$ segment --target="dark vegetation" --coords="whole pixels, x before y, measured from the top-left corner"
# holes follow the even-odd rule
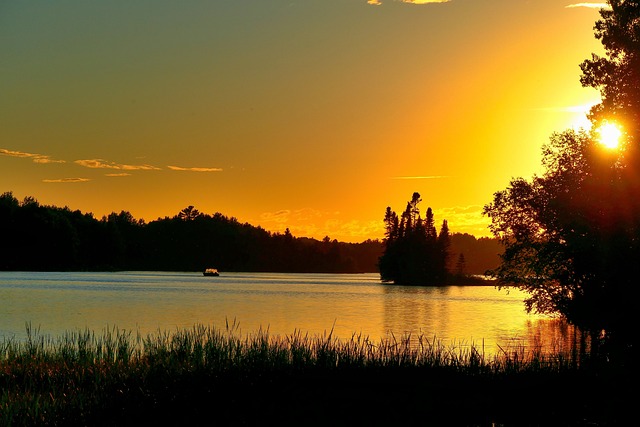
[[[288,230],[284,233],[272,233],[217,213],[213,215],[204,214],[189,206],[173,217],[160,219],[147,223],[136,219],[128,212],[113,213],[98,220],[91,214],[58,207],[41,205],[31,196],[20,202],[9,192],[0,195],[0,270],[60,270],[65,271],[114,270],[201,271],[210,266],[223,271],[312,272],[348,273],[376,272],[381,243],[371,240],[360,243],[344,243],[326,238],[320,241],[314,239],[293,237]]]
[[[450,239],[450,234],[447,221],[443,221],[440,233],[436,230],[434,216],[431,207],[427,209],[424,221],[421,217],[418,204],[422,201],[419,193],[415,192],[408,203],[404,212],[399,216],[387,206],[384,219],[385,229],[384,252],[380,259],[379,266],[382,280],[400,285],[445,285],[449,280],[447,266],[449,257]]]
[[[382,243],[376,240],[368,240],[361,243],[343,243],[326,237],[321,241],[315,239],[294,237],[291,233],[272,233],[218,213],[211,215],[201,213],[190,205],[174,216],[145,223],[136,219],[128,212],[113,213],[98,220],[91,214],[58,207],[41,205],[31,196],[19,202],[9,191],[0,196],[0,270],[85,271],[126,270],[185,271],[200,271],[210,266],[223,271],[305,272],[346,273],[377,272],[379,259],[383,250]],[[466,274],[481,274],[498,265],[500,246],[496,239],[479,239],[467,234],[454,234],[451,238],[452,254],[464,254],[466,261],[460,271]]]
[[[55,340],[30,332],[26,342],[0,341],[0,426],[108,426],[259,425],[402,425],[407,424],[461,426],[604,426],[625,425],[634,394],[629,392],[633,380],[623,372],[585,354],[562,350],[542,354],[538,349],[508,348],[495,355],[485,355],[481,347],[446,347],[436,340],[418,336],[393,337],[374,342],[357,334],[345,342],[328,335],[310,337],[299,333],[275,338],[263,330],[243,338],[231,324],[226,331],[198,325],[191,329],[142,337],[114,329],[97,336],[91,331],[72,332]]]
[[[637,368],[637,324],[635,287],[640,271],[640,47],[640,3],[636,0],[608,0],[612,10],[603,10],[594,30],[606,49],[607,58],[595,57],[581,64],[583,85],[601,90],[602,101],[589,115],[596,128],[603,120],[614,120],[625,126],[624,145],[620,151],[607,153],[597,145],[595,132],[568,131],[554,135],[543,151],[544,174],[528,180],[516,178],[484,208],[492,223],[491,229],[504,246],[501,264],[491,272],[502,286],[518,286],[532,295],[525,305],[529,310],[561,315],[590,335],[588,353],[577,350],[546,352],[505,349],[494,357],[487,357],[477,347],[449,349],[421,337],[394,339],[376,343],[356,335],[344,343],[327,336],[312,338],[298,334],[272,340],[265,332],[245,339],[203,328],[145,338],[117,334],[98,339],[87,331],[52,342],[32,336],[24,343],[0,343],[0,422],[6,425],[203,425],[217,424],[340,425],[424,424],[437,425],[616,426],[634,424]],[[214,262],[220,267],[265,265],[282,267],[293,258],[293,236],[268,233],[220,216],[194,216],[189,208],[177,216],[142,225],[123,212],[97,221],[89,215],[53,208],[43,209],[30,199],[19,204],[9,193],[0,198],[3,269],[14,269],[25,259],[37,259],[39,270],[57,266],[130,268],[133,260],[148,268],[179,268],[175,256],[195,271]],[[429,212],[423,221],[416,210],[420,195],[415,195],[401,219],[388,208],[382,278],[413,284],[441,277],[446,268],[446,222],[437,235]],[[274,254],[254,254],[256,240],[242,240],[254,232],[269,243],[259,250],[278,249]],[[200,226],[227,230],[201,242]],[[452,261],[459,272],[467,268],[467,253],[459,252]],[[209,258],[230,247],[234,258],[226,262]],[[412,264],[403,265],[393,252],[407,249]],[[316,242],[330,248],[334,241]],[[24,225],[35,218],[35,228]]]
[[[384,249],[379,262],[380,275],[383,281],[401,285],[429,286],[460,285],[494,285],[493,281],[474,276],[483,275],[490,269],[497,267],[500,261],[499,255],[503,249],[498,239],[478,238],[468,234],[451,234],[446,220],[443,220],[439,233],[435,226],[435,218],[431,207],[427,208],[424,220],[421,216],[419,204],[422,200],[420,194],[415,192],[400,216],[387,206],[384,219],[385,230]]]
[[[608,346],[617,350],[609,355],[631,369],[637,361],[637,305],[636,292],[640,270],[640,46],[640,5],[639,1],[609,0],[610,10],[601,10],[601,18],[595,25],[595,35],[605,47],[606,57],[594,56],[581,64],[583,86],[599,89],[602,102],[592,108],[589,116],[594,130],[577,132],[572,130],[554,134],[543,148],[542,163],[545,173],[530,180],[515,178],[505,190],[495,193],[493,202],[485,207],[485,213],[492,221],[491,230],[505,247],[500,266],[491,273],[501,284],[517,286],[531,295],[525,302],[529,311],[560,314],[583,330],[591,332],[594,338],[604,337]],[[622,145],[615,150],[608,150],[599,144],[597,128],[604,122],[616,122],[623,130]]]
[[[483,275],[489,270],[496,268],[500,263],[500,256],[505,249],[497,238],[481,237],[478,238],[468,233],[452,233],[450,237],[450,243],[449,254],[447,266],[448,272],[458,277],[465,277],[469,275]]]
[[[491,220],[490,230],[504,247],[499,266],[488,273],[502,286],[512,286],[522,289],[530,296],[524,301],[527,311],[561,316],[591,336],[592,352],[606,354],[610,363],[635,371],[638,349],[636,288],[640,270],[640,21],[640,3],[636,0],[609,0],[611,8],[601,10],[601,19],[595,24],[595,36],[602,41],[606,54],[605,58],[595,55],[581,64],[583,86],[600,90],[601,103],[592,108],[589,118],[593,125],[592,130],[570,130],[553,134],[542,150],[543,174],[530,179],[514,178],[506,189],[495,193],[492,203],[485,206],[484,212]],[[385,250],[380,262],[382,280],[407,285],[420,285],[446,282],[452,273],[446,269],[450,239],[446,219],[438,234],[431,209],[421,218],[418,206],[420,195],[416,192],[400,217],[388,207],[385,216]],[[598,139],[598,128],[607,121],[616,123],[624,130],[620,146],[615,150],[605,149]],[[467,257],[461,252],[456,262],[456,271],[462,271]]]

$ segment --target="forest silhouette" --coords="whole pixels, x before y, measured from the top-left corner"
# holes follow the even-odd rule
[[[383,252],[383,243],[377,240],[369,240],[359,243],[345,243],[326,237],[321,240],[293,236],[288,229],[283,233],[270,232],[219,213],[211,215],[200,212],[190,205],[172,217],[167,217],[148,222],[136,219],[128,211],[114,212],[97,220],[92,214],[60,207],[41,205],[34,197],[26,197],[21,202],[9,191],[0,196],[0,270],[63,271],[155,270],[160,271],[200,271],[210,267],[222,271],[324,273],[351,273],[378,272],[378,261]],[[482,274],[488,269],[498,266],[500,245],[496,239],[478,238],[468,234],[452,234],[452,249],[457,255],[464,254],[465,263],[462,267],[464,274]]]

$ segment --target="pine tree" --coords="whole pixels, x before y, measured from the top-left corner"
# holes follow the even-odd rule
[[[439,236],[434,225],[435,221],[432,209],[428,207],[424,221],[420,215],[419,205],[421,201],[420,194],[416,192],[412,196],[398,223],[398,215],[387,206],[384,219],[385,229],[384,252],[379,261],[379,267],[382,281],[405,285],[444,285],[447,280],[446,265],[450,243],[448,224],[444,220]]]

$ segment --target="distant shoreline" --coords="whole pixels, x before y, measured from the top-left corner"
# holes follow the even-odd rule
[[[419,285],[388,282],[383,282],[383,284],[393,286],[405,286],[428,287],[441,287],[464,286],[497,286],[497,280],[487,276],[477,275],[468,275],[464,276],[454,276],[447,279],[443,285]]]
[[[459,286],[497,286],[497,280],[484,275],[468,275],[460,277],[461,276],[450,277],[443,285],[425,285],[397,284],[393,282],[385,282],[381,280],[382,285],[396,286],[442,287]],[[46,270],[28,270],[0,270],[0,272],[9,272],[56,273],[76,273],[80,272],[95,273],[137,272],[157,272],[190,273],[202,275],[202,271],[172,270],[160,270],[156,269],[150,270],[139,270],[103,269],[95,270],[91,269],[83,270],[58,270],[54,269]],[[311,272],[277,271],[220,271],[221,277],[226,273],[246,273],[279,274],[307,274],[348,275],[371,274],[379,275],[379,272],[373,272],[369,271],[341,273],[323,272]]]

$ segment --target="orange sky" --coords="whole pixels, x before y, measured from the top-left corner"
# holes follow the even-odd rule
[[[529,177],[539,170],[541,147],[553,132],[575,126],[584,116],[584,106],[598,102],[597,91],[581,88],[579,63],[602,50],[592,31],[599,10],[592,4],[557,0],[457,0],[445,1],[305,0],[153,1],[117,1],[1,2],[0,11],[0,192],[12,191],[16,197],[33,196],[41,202],[94,213],[96,217],[124,209],[147,221],[176,214],[189,204],[206,213],[219,212],[276,232],[289,227],[294,235],[356,242],[382,236],[385,207],[401,212],[414,191],[422,193],[422,208],[433,207],[438,225],[446,218],[452,231],[488,235],[487,222],[480,210],[515,176]]]

